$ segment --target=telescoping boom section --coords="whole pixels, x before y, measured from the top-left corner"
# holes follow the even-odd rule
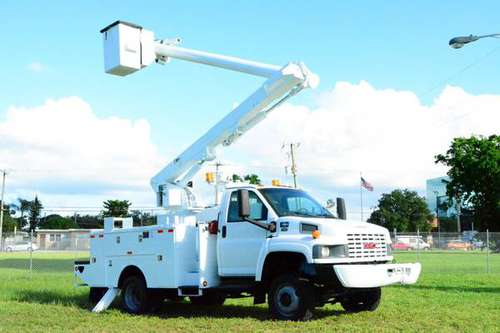
[[[273,110],[282,103],[305,88],[315,88],[319,82],[319,77],[308,70],[304,63],[289,63],[284,66],[271,65],[243,59],[179,47],[180,39],[155,40],[153,32],[144,29],[137,25],[121,21],[118,21],[101,30],[104,42],[105,69],[107,73],[122,76],[130,74],[155,62],[163,64],[173,58],[245,73],[266,78],[265,82],[253,93],[151,179],[151,185],[157,196],[157,205],[171,209],[183,209],[196,207],[196,200],[188,185],[193,176],[198,172],[205,162],[215,160],[215,147],[231,145],[235,140],[261,121]]]

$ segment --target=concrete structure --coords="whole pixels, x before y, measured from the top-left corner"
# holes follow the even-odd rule
[[[36,243],[39,247],[40,250],[89,250],[89,237],[91,230],[89,229],[41,229],[36,231]]]

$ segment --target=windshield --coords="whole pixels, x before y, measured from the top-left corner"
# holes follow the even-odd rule
[[[279,216],[293,216],[312,217],[331,218],[335,218],[327,209],[323,207],[314,199],[305,192],[300,190],[285,188],[268,188],[259,190],[263,195]]]

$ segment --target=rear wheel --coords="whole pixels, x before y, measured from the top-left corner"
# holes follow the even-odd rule
[[[356,291],[352,292],[343,298],[340,303],[345,310],[350,312],[372,311],[376,310],[380,303],[381,295],[381,288],[372,288],[366,290],[360,291]]]
[[[201,296],[195,297],[190,297],[190,302],[195,305],[202,306],[222,306],[224,303],[226,298],[224,294],[220,292],[211,292],[209,291]]]
[[[146,312],[150,309],[150,297],[145,281],[141,277],[135,276],[129,276],[124,282],[122,292],[122,308],[126,311],[130,313],[135,314]]]
[[[273,281],[270,289],[268,301],[269,303],[269,309],[273,317],[283,320],[308,320],[312,318],[315,304],[314,291],[313,289],[307,280],[303,280],[294,275],[282,275]]]

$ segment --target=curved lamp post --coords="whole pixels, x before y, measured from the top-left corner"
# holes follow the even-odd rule
[[[465,36],[461,36],[452,38],[449,42],[449,45],[453,48],[458,49],[469,43],[474,42],[480,39],[489,37],[494,38],[500,38],[500,33],[496,33],[498,34],[492,34],[479,36],[473,35]]]

